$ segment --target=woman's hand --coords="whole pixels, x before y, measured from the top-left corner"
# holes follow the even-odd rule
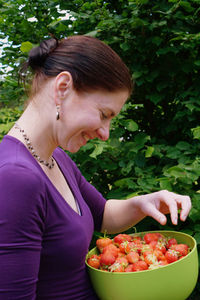
[[[177,226],[178,220],[178,211],[180,208],[180,218],[183,222],[187,217],[191,208],[191,201],[189,196],[181,195],[166,190],[162,190],[154,193],[137,196],[124,200],[111,199],[107,201],[105,206],[102,227],[102,232],[106,231],[109,233],[115,233],[124,231],[133,226],[139,222],[147,216],[152,217],[162,225],[165,225],[167,221],[166,214],[170,214],[172,223]]]
[[[187,217],[191,208],[191,201],[189,196],[181,195],[165,190],[162,190],[157,192],[136,197],[137,199],[136,203],[135,203],[142,213],[148,216],[152,217],[160,223],[160,224],[165,225],[167,221],[165,214],[170,214],[172,223],[177,226],[178,220],[178,211],[180,208],[180,219],[184,222]]]

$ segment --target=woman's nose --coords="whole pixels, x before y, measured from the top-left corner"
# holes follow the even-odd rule
[[[104,141],[105,141],[109,138],[110,124],[105,124],[105,125],[101,127],[98,129],[97,128],[97,132],[98,138]]]

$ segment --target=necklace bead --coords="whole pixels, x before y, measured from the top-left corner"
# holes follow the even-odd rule
[[[51,159],[51,163],[48,162],[40,158],[40,156],[36,154],[34,149],[32,145],[31,144],[30,140],[27,136],[23,129],[21,129],[21,128],[16,122],[14,128],[19,130],[20,132],[21,134],[22,132],[22,137],[23,137],[25,142],[28,149],[32,155],[32,156],[36,158],[38,162],[46,166],[50,169],[52,169],[53,168],[55,164],[54,165],[54,160],[52,156]]]

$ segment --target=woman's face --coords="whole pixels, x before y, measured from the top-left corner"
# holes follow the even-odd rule
[[[128,95],[128,91],[108,92],[104,91],[100,91],[84,93],[78,93],[73,90],[69,96],[62,102],[60,113],[59,136],[57,136],[58,144],[64,149],[69,151],[73,153],[77,152],[80,148],[86,144],[88,140],[96,138],[103,140],[107,140],[109,136],[110,123],[113,117],[117,115],[120,111],[122,107],[127,99]]]

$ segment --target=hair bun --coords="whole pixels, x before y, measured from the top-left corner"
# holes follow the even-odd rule
[[[50,53],[55,50],[58,45],[58,40],[54,38],[47,40],[45,40],[39,44],[40,45],[31,49],[31,50],[29,53],[28,65],[34,70],[35,70],[41,67],[43,64],[45,60]]]

